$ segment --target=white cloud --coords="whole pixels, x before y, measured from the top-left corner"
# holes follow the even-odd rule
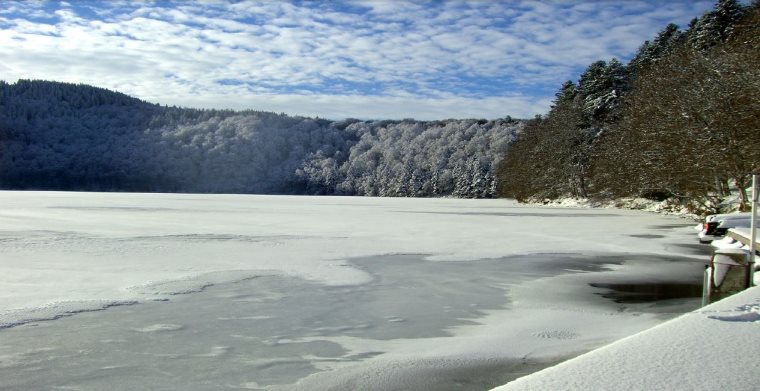
[[[300,5],[284,2],[180,3],[174,8],[150,2],[80,2],[54,7],[55,14],[44,14],[45,3],[14,3],[0,14],[0,56],[3,60],[3,79],[34,78],[88,83],[114,89],[160,103],[208,107],[251,108],[327,117],[402,118],[530,116],[548,109],[547,89],[557,88],[563,80],[574,78],[592,61],[614,57],[628,58],[645,39],[649,39],[670,21],[684,23],[711,6],[711,2],[673,1],[665,4],[657,1],[549,2],[528,1],[500,2],[444,2],[431,7],[414,1],[351,1],[349,11],[338,3],[307,2]],[[237,86],[219,82],[238,80]],[[531,85],[543,93],[533,95]],[[91,19],[93,12],[102,19]]]
[[[452,96],[435,99],[422,99],[410,94],[400,94],[396,96],[338,95],[308,94],[294,95],[288,94],[275,95],[265,94],[250,95],[244,97],[226,93],[221,95],[212,95],[196,96],[189,94],[182,95],[172,103],[183,106],[208,108],[210,100],[215,108],[252,109],[278,112],[295,113],[299,115],[336,119],[340,119],[352,117],[362,119],[393,119],[414,118],[420,120],[429,120],[453,118],[498,118],[510,115],[517,118],[529,118],[548,109],[550,105],[550,98],[535,99],[527,96],[519,95],[477,99]],[[169,97],[155,96],[158,99]]]

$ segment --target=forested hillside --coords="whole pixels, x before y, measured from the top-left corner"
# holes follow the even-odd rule
[[[513,120],[381,121],[348,120],[339,122],[264,112],[203,110],[166,107],[141,101],[119,93],[91,86],[42,81],[21,80],[11,84],[0,81],[0,189],[36,189],[251,193],[320,194],[399,196],[428,196],[491,197],[495,195],[495,170],[508,145],[522,128],[522,122]]]
[[[731,187],[739,190],[745,208],[751,173],[760,172],[760,4],[757,0],[747,7],[734,0],[719,0],[712,11],[692,21],[684,32],[675,25],[668,25],[652,40],[644,43],[628,65],[615,60],[595,62],[581,75],[577,83],[568,80],[559,90],[549,113],[530,121],[501,164],[499,169],[500,195],[522,199],[544,200],[570,196],[600,198],[631,197],[670,198],[691,206],[697,211],[715,211]]]

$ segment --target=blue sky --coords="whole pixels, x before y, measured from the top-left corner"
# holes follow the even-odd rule
[[[23,78],[85,83],[116,90],[156,103],[203,108],[253,109],[329,118],[414,118],[418,119],[528,117],[545,112],[562,81],[576,78],[590,62],[615,57],[626,62],[644,41],[672,22],[685,27],[691,19],[712,8],[714,1],[671,0],[573,1],[443,1],[359,0],[355,1],[226,1],[222,2],[146,1],[1,1],[0,7],[0,78],[10,82]]]

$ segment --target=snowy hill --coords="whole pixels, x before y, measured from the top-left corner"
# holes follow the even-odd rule
[[[44,81],[20,80],[14,84],[0,83],[0,189],[104,190],[233,193],[339,194],[351,195],[492,197],[495,192],[495,167],[524,123],[509,118],[500,120],[393,121],[327,120],[255,111],[201,110],[161,106],[145,102],[120,93],[90,86]]]

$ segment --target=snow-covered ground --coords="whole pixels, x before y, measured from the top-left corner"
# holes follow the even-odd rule
[[[130,389],[150,383],[153,389],[217,389],[222,387],[252,389],[484,389],[646,329],[696,307],[698,300],[685,298],[700,281],[706,251],[694,243],[693,222],[639,211],[525,206],[506,200],[416,199],[226,195],[25,192],[0,192],[0,361],[1,389],[28,389],[52,387]]]
[[[760,287],[754,287],[658,326],[560,364],[514,381],[493,391],[532,390],[617,390],[621,389],[644,390],[757,390],[760,370],[760,345],[757,337],[760,330]]]
[[[676,318],[663,324],[625,338],[557,365],[518,379],[493,390],[498,391],[550,389],[599,390],[619,389],[664,390],[714,390],[721,389],[744,390],[758,390],[757,375],[760,371],[760,344],[756,343],[760,318],[760,275],[755,274],[753,287]],[[713,241],[711,245],[717,249],[743,249],[749,251],[749,246],[727,236],[720,240]],[[750,238],[751,228],[732,228],[745,238]]]
[[[696,221],[702,221],[703,217],[694,213],[684,206],[669,200],[659,201],[643,198],[622,198],[610,200],[594,200],[583,198],[566,197],[553,200],[535,201],[527,203],[536,206],[564,207],[581,208],[614,208],[636,210],[658,213],[664,215],[678,216]],[[733,199],[726,200],[726,208],[732,205]]]

